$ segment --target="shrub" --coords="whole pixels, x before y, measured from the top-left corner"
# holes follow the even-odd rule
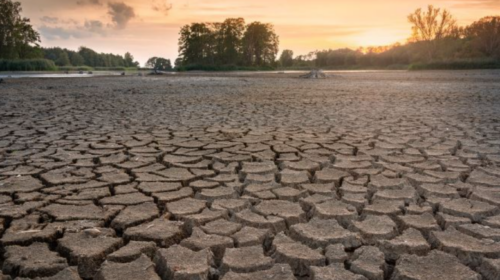
[[[53,61],[45,59],[41,59],[19,60],[4,60],[0,59],[0,71],[53,71],[57,70],[57,68]]]

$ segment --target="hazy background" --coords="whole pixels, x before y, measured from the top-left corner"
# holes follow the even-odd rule
[[[33,24],[42,36],[42,47],[58,46],[76,50],[83,45],[94,49],[99,52],[109,52],[123,54],[129,50],[142,65],[149,57],[158,56],[169,58],[174,62],[178,52],[178,33],[181,26],[196,21],[221,21],[230,17],[244,17],[247,22],[258,21],[273,23],[280,38],[280,49],[291,49],[296,54],[305,54],[312,50],[321,49],[391,44],[397,42],[404,42],[411,32],[406,16],[416,9],[430,4],[447,9],[457,18],[459,25],[469,24],[481,17],[496,14],[500,8],[500,0],[315,0],[311,1],[291,0],[162,0],[19,0],[22,4],[24,16],[31,18]]]

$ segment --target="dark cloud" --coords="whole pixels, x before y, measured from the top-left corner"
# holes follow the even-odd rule
[[[103,5],[103,2],[100,0],[79,0],[75,3],[77,3],[77,5]]]
[[[124,2],[110,2],[112,3],[108,3],[108,13],[111,17],[111,18],[117,29],[124,29],[130,20],[136,16],[135,13],[134,8],[125,4]]]
[[[173,7],[171,3],[170,5],[167,0],[153,0],[152,3],[152,9],[155,11],[160,12],[166,15],[168,15],[169,12],[172,8]]]

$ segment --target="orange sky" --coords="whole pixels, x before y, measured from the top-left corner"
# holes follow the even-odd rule
[[[468,24],[484,16],[496,14],[500,14],[500,0],[365,0],[178,0],[19,0],[24,10],[23,15],[29,17],[42,35],[42,46],[58,46],[75,49],[83,45],[102,52],[124,53],[129,50],[142,65],[150,56],[161,56],[174,60],[177,56],[177,42],[179,29],[182,25],[197,21],[220,21],[230,17],[244,17],[247,22],[258,21],[273,23],[280,38],[280,50],[291,49],[297,54],[304,54],[317,49],[321,49],[391,44],[399,41],[403,43],[410,33],[410,25],[406,22],[407,15],[416,9],[430,4],[449,9],[461,25]]]

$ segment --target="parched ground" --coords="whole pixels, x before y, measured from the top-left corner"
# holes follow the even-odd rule
[[[304,80],[295,78],[299,74],[190,74],[155,77],[107,77],[80,79],[12,79],[0,84],[0,238],[2,279],[46,279],[57,280],[214,279],[231,280],[239,279],[434,280],[500,280],[500,71],[438,72],[379,72],[337,73],[324,80]]]

